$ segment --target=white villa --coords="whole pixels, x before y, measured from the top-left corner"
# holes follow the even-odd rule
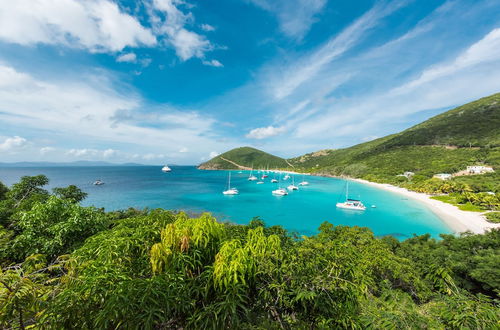
[[[447,173],[438,173],[440,174],[436,174],[432,177],[435,178],[443,180],[447,180],[452,178],[452,175]]]
[[[494,169],[492,167],[482,166],[477,165],[475,166],[467,166],[467,169],[466,169],[469,174],[478,174],[489,173],[494,172]]]
[[[414,174],[413,172],[408,171],[406,172],[402,173],[404,174],[399,174],[396,176],[402,177],[406,177],[407,179],[411,179],[411,178]]]

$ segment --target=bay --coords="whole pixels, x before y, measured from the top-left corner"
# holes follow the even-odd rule
[[[288,196],[272,196],[271,191],[277,187],[277,183],[271,183],[272,172],[262,185],[248,180],[248,172],[232,171],[232,186],[239,189],[240,195],[228,196],[221,194],[227,185],[227,171],[209,171],[199,170],[192,166],[171,166],[173,172],[163,173],[158,166],[99,166],[73,167],[46,167],[0,168],[0,181],[10,186],[26,175],[45,174],[50,180],[50,184],[45,188],[62,187],[74,184],[89,194],[83,205],[91,205],[104,208],[109,211],[131,207],[140,208],[161,208],[175,210],[182,210],[192,213],[210,212],[220,220],[243,224],[248,223],[253,217],[259,217],[269,225],[280,225],[289,230],[306,235],[315,234],[321,223],[325,221],[340,225],[369,227],[377,236],[392,235],[399,239],[404,239],[416,234],[428,233],[435,237],[442,233],[453,232],[427,206],[400,195],[356,182],[349,182],[350,198],[360,198],[367,207],[365,211],[344,210],[335,207],[336,202],[344,200],[346,181],[342,179],[311,176],[305,176],[310,186],[300,187],[299,191],[290,192]],[[104,185],[96,186],[92,183],[98,179],[105,181]],[[296,184],[302,180],[302,175],[295,175]],[[292,180],[282,181],[282,186],[288,185]],[[253,172],[260,177],[261,173]]]

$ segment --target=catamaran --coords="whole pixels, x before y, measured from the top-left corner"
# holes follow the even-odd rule
[[[294,180],[294,176],[292,176],[292,184],[291,184],[286,188],[289,190],[299,190],[299,188],[295,185]]]
[[[235,188],[231,188],[231,183],[230,185],[231,177],[231,172],[229,172],[228,181],[228,189],[224,191],[223,192],[224,195],[235,195],[239,194],[239,191]]]
[[[279,183],[278,189],[272,191],[272,193],[273,195],[282,196],[288,195],[288,193],[286,189],[282,188],[281,189],[280,183],[281,183],[280,181]],[[280,180],[281,182],[281,176],[280,174]]]
[[[271,179],[271,183],[278,183],[278,180],[276,178],[276,173],[274,170],[273,174],[274,172],[273,179]]]
[[[305,186],[309,185],[309,182],[305,181],[305,175],[303,175],[302,182],[299,183],[299,186]]]
[[[366,208],[360,200],[352,199],[348,198],[348,183],[347,181],[346,188],[346,198],[345,202],[340,202],[336,204],[336,207],[341,208],[347,209],[364,211]]]
[[[161,170],[163,171],[161,172],[170,172],[171,171],[171,167],[170,169],[166,164]]]
[[[248,178],[248,181],[255,181],[259,179],[257,177],[253,175],[253,169],[252,167],[250,174]]]

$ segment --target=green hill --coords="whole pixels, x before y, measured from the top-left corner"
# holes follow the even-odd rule
[[[239,147],[231,150],[211,159],[208,161],[199,165],[198,169],[209,169],[213,170],[218,169],[241,169],[253,167],[254,168],[284,168],[289,166],[286,160],[254,148],[248,147]]]
[[[375,181],[394,183],[402,178],[396,176],[406,171],[414,172],[422,177],[429,178],[434,174],[443,172],[453,173],[463,169],[468,165],[479,164],[487,164],[500,169],[500,93],[499,93],[459,107],[441,114],[402,132],[344,149],[323,151],[304,155],[289,160],[295,167],[305,171],[336,175],[345,175],[364,178]]]
[[[488,96],[436,116],[424,122],[406,130],[395,136],[387,143],[388,146],[409,145],[448,145],[462,147],[486,147],[484,146],[496,147],[500,147],[500,93]]]

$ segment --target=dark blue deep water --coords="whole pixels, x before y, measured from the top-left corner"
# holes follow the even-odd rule
[[[218,219],[243,224],[258,216],[265,221],[267,225],[281,225],[287,229],[307,235],[316,233],[319,226],[323,221],[352,226],[367,226],[377,235],[392,235],[399,239],[404,239],[416,234],[429,233],[436,238],[440,233],[452,232],[436,215],[423,204],[396,194],[355,182],[349,182],[350,197],[359,198],[368,206],[366,211],[355,211],[336,209],[335,204],[343,199],[346,181],[341,179],[318,177],[305,177],[311,184],[282,197],[273,196],[271,192],[277,184],[270,183],[272,173],[263,185],[247,181],[248,172],[232,171],[232,186],[237,187],[241,194],[234,196],[226,196],[222,194],[227,182],[227,171],[203,171],[191,166],[173,166],[171,173],[163,173],[159,166],[108,166],[106,167],[90,167],[0,168],[0,181],[10,186],[25,175],[45,174],[50,180],[49,188],[65,186],[75,184],[90,195],[82,204],[113,210],[131,207],[142,208],[160,208],[182,210],[196,213],[206,211],[213,213]],[[105,185],[97,186],[91,184],[98,179],[104,181]],[[297,175],[296,182],[301,181],[302,177]]]

